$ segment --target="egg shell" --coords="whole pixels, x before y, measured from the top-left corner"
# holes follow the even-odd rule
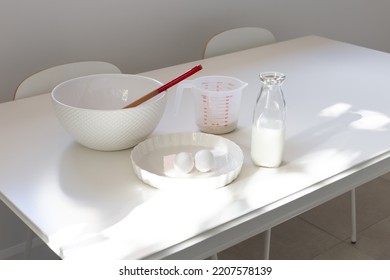
[[[185,152],[181,152],[175,155],[174,163],[174,166],[175,170],[176,170],[183,173],[190,173],[194,166],[194,159],[191,153]]]
[[[202,149],[195,154],[195,167],[198,171],[203,172],[207,172],[211,170],[214,164],[214,157],[210,150]]]

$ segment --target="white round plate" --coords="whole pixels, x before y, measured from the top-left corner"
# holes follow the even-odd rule
[[[195,132],[197,133],[179,133],[156,136],[145,140],[137,145],[131,152],[131,159],[134,171],[140,180],[154,187],[167,190],[196,189],[209,189],[218,188],[226,185],[233,181],[240,173],[244,158],[243,153],[239,146],[233,142],[223,137],[210,134]],[[214,154],[214,167],[209,172],[198,172],[195,167],[190,173],[186,174],[182,173],[174,168],[173,163],[176,154],[182,152],[188,152],[194,154],[201,149],[208,149]]]

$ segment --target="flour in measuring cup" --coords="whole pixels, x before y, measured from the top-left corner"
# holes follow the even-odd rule
[[[228,133],[236,129],[237,125],[237,121],[224,125],[205,125],[201,123],[197,123],[197,125],[202,132],[213,134],[223,134]]]

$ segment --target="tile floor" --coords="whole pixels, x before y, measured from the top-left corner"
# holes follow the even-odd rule
[[[328,259],[340,260],[344,259],[355,260],[390,259],[390,180],[383,178],[378,178],[356,189],[358,239],[356,244],[350,244],[351,219],[350,214],[350,193],[345,194],[288,221],[272,229],[270,259],[288,259],[295,260]],[[220,259],[262,259],[264,234],[260,234],[217,254]],[[59,258],[44,245],[33,249],[32,259],[57,259]]]

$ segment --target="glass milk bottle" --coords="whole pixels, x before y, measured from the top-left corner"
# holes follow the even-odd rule
[[[286,106],[281,86],[285,78],[284,74],[276,72],[268,72],[259,74],[262,85],[256,104],[254,111],[252,128],[251,151],[251,156],[253,161],[257,166],[270,167],[278,167],[282,161],[284,148],[285,128],[285,122]]]

